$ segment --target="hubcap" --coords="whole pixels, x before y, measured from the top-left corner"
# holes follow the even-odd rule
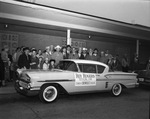
[[[115,95],[119,95],[121,91],[121,89],[120,85],[115,85],[113,89],[113,91]]]
[[[46,101],[50,102],[54,100],[55,100],[55,99],[57,96],[57,89],[54,87],[47,87],[44,91],[43,96]]]

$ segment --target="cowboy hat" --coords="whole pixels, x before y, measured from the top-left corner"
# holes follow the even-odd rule
[[[58,45],[54,48],[56,49],[60,49],[62,48]]]

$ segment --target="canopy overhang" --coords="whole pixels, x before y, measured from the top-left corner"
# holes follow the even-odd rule
[[[0,0],[0,23],[3,24],[3,23],[17,25],[30,27],[44,29],[51,29],[63,31],[67,31],[67,29],[71,29],[72,32],[87,34],[92,35],[96,35],[98,36],[99,34],[107,36],[123,37],[133,39],[135,39],[150,40],[150,28],[141,26],[137,26],[136,24],[129,24],[125,23],[97,17],[78,13],[59,9],[46,6],[42,6],[42,5],[23,2],[6,0]]]

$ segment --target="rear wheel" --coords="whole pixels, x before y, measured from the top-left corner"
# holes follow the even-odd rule
[[[117,97],[118,96],[122,93],[122,86],[119,84],[114,84],[111,90],[112,95]]]
[[[50,85],[46,85],[42,87],[40,92],[39,97],[42,102],[46,102],[49,103],[55,101],[58,97],[59,94],[58,89],[56,86]]]

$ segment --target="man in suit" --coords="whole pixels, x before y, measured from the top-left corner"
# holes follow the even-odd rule
[[[30,48],[26,47],[23,49],[23,53],[24,54],[20,55],[18,62],[19,69],[20,68],[30,69],[30,62],[31,62],[29,53],[29,49]]]

